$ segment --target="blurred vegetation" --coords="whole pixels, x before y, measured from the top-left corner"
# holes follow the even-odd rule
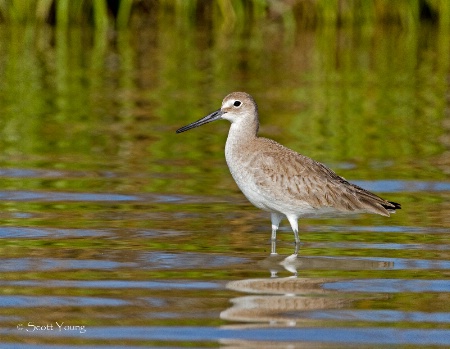
[[[226,171],[222,151],[224,141],[226,125],[209,126],[209,132],[199,131],[176,136],[172,133],[176,128],[218,107],[224,94],[234,89],[246,90],[255,95],[260,107],[263,134],[330,165],[342,175],[360,179],[381,178],[444,178],[450,171],[446,150],[450,143],[445,134],[450,46],[448,35],[449,1],[350,1],[242,1],[232,0],[210,1],[86,1],[52,0],[28,1],[0,0],[0,140],[2,165],[37,168],[125,170],[129,173],[151,173],[153,177],[146,181],[134,178],[107,184],[102,190],[172,192],[210,192],[209,185],[216,185],[226,194],[233,183],[231,177],[221,175]],[[44,185],[88,189],[87,181],[59,180]],[[41,180],[24,183],[20,177],[21,187],[40,188]],[[199,180],[195,175],[205,172],[214,172]],[[180,189],[175,179],[183,179],[185,186]],[[191,167],[181,161],[196,159]],[[17,185],[4,181],[4,188]]]
[[[208,190],[208,186],[198,187],[192,174],[207,171],[224,171],[222,149],[226,132],[209,133],[205,138],[193,132],[174,139],[173,130],[190,120],[199,118],[206,112],[217,108],[225,93],[235,88],[244,89],[255,95],[260,106],[263,133],[299,151],[332,165],[350,160],[362,165],[356,169],[350,167],[352,176],[363,179],[373,176],[396,178],[441,178],[449,173],[449,163],[443,150],[450,143],[443,127],[446,113],[450,48],[447,26],[449,1],[237,1],[81,1],[28,1],[0,0],[0,104],[1,110],[0,131],[3,162],[33,167],[85,168],[121,166],[132,171],[149,171],[171,176],[181,176],[179,167],[172,164],[181,156],[202,161],[206,168],[181,166],[187,185],[186,190]],[[166,190],[177,181],[165,178],[155,178],[147,190]],[[111,28],[112,23],[127,30],[96,30],[95,27]],[[222,186],[225,192],[232,181],[227,176]],[[300,28],[309,25],[318,27],[313,30]],[[141,158],[160,159],[142,163]],[[192,143],[190,147],[183,147],[186,140]],[[373,166],[384,169],[374,173]],[[53,161],[46,162],[50,153]],[[213,183],[218,179],[208,176]]]
[[[288,28],[301,27],[311,27],[325,24],[330,25],[365,24],[377,22],[397,23],[407,27],[412,27],[422,20],[436,22],[445,27],[449,27],[450,17],[450,2],[446,0],[284,0],[220,0],[216,1],[184,0],[81,0],[74,1],[65,0],[0,0],[0,20],[9,23],[19,23],[30,22],[55,24],[58,28],[73,24],[93,23],[97,28],[104,28],[113,23],[118,28],[126,28],[134,14],[152,13],[169,10],[176,12],[178,21],[194,22],[200,18],[208,18],[213,21],[220,21],[227,26],[241,25],[249,19],[260,19],[270,17],[279,17]]]

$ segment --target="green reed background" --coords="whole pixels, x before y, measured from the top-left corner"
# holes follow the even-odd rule
[[[225,0],[211,1],[189,0],[161,0],[155,1],[133,0],[80,0],[76,1],[64,0],[0,0],[0,18],[4,21],[10,23],[36,22],[45,23],[51,22],[60,27],[83,23],[92,23],[99,28],[103,28],[113,23],[119,28],[125,28],[136,13],[174,11],[178,21],[195,22],[199,16],[205,16],[215,21],[220,21],[227,25],[241,25],[249,17],[259,19],[274,16],[280,17],[287,27],[304,26],[329,24],[370,23],[381,21],[396,22],[406,26],[415,26],[423,17],[436,22],[448,28],[450,20],[450,3],[445,0],[400,0],[396,1],[384,0],[300,0],[290,1],[250,0]]]
[[[286,137],[296,149],[308,149],[310,155],[333,161],[345,158],[361,160],[362,154],[382,160],[402,157],[406,163],[413,154],[426,159],[442,150],[441,125],[446,106],[445,95],[450,52],[446,22],[449,1],[306,1],[288,2],[244,1],[119,1],[114,8],[104,1],[43,1],[0,1],[1,15],[0,31],[3,39],[0,44],[1,97],[8,107],[3,113],[2,140],[6,156],[28,153],[44,154],[51,150],[62,155],[72,152],[88,156],[94,162],[103,160],[104,152],[117,155],[121,144],[152,146],[153,155],[177,156],[170,137],[156,141],[158,134],[144,135],[141,124],[166,119],[167,131],[191,118],[200,117],[208,108],[215,109],[223,93],[234,86],[252,91],[261,101],[262,115],[273,115],[275,110],[281,117],[272,121],[280,130],[286,121],[293,125]],[[116,31],[92,30],[95,26],[112,25],[114,21],[127,22],[126,28]],[[284,110],[270,104],[280,98],[297,103],[294,110]],[[314,33],[298,28],[308,22],[330,21],[337,25],[318,25]],[[353,131],[354,126],[372,130],[373,137]],[[191,147],[189,156],[202,157],[201,147]],[[214,140],[209,146],[213,149],[221,150],[221,141]],[[312,136],[303,139],[297,135],[304,129]],[[286,26],[286,12],[296,26]],[[348,22],[366,21],[360,25],[342,25]],[[172,98],[173,103],[163,103],[163,96]],[[179,110],[180,103],[190,106],[188,110]],[[186,135],[193,142],[203,142],[190,135]],[[421,20],[425,11],[431,20]],[[386,20],[393,20],[395,25],[384,25]],[[325,138],[330,142],[328,148],[323,148]],[[55,26],[51,25],[51,16],[56,16]],[[196,94],[187,93],[187,89],[196,89]],[[310,117],[297,117],[300,111]],[[393,140],[399,143],[385,148]],[[133,144],[131,137],[141,137]],[[344,21],[351,13],[355,18]],[[82,23],[96,24],[87,28]],[[418,173],[407,172],[412,178]],[[44,144],[43,139],[55,140]],[[114,122],[121,126],[111,127]]]

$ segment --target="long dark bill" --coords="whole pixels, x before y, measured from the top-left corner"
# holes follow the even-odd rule
[[[221,110],[218,110],[204,117],[197,121],[196,121],[177,130],[176,133],[181,133],[191,129],[202,125],[213,121],[219,120],[224,113],[226,113]]]

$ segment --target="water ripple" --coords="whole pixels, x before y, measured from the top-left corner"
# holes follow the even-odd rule
[[[0,296],[0,307],[4,308],[11,307],[48,307],[71,306],[119,306],[126,305],[129,303],[121,299],[91,297],[74,297],[70,296],[66,297],[62,296],[15,296],[9,295],[7,296]]]
[[[305,311],[297,312],[302,318],[328,320],[360,321],[373,322],[413,322],[446,323],[450,323],[450,313],[442,312],[431,312],[409,311],[385,310],[319,310],[317,311]]]
[[[121,173],[110,171],[66,171],[50,169],[31,169],[9,168],[0,168],[0,177],[11,178],[48,178],[52,179],[69,178],[89,178],[87,179],[102,178],[108,179],[113,178],[126,178],[141,177],[137,173]],[[450,191],[450,182],[438,181],[399,180],[352,180],[351,182],[363,187],[368,190],[382,192],[435,192]]]
[[[210,197],[201,197],[182,195],[154,194],[149,193],[141,194],[98,193],[69,192],[49,191],[34,191],[9,190],[5,191],[0,191],[0,200],[5,201],[43,202],[110,202],[114,203],[121,202],[137,202],[168,203],[205,203],[221,201]]]
[[[450,191],[450,182],[434,181],[424,181],[402,180],[382,180],[374,181],[359,180],[350,182],[357,184],[365,189],[370,191],[387,193],[398,192],[404,193],[405,192],[446,192]]]
[[[224,288],[224,282],[218,281],[201,281],[183,280],[139,281],[117,280],[97,280],[93,281],[75,280],[47,280],[43,281],[33,280],[9,281],[0,281],[0,285],[5,286],[35,287],[56,288],[64,287],[65,288],[76,288],[99,289],[140,289],[163,290],[215,290]]]
[[[83,339],[123,340],[125,338],[130,340],[195,341],[212,341],[239,340],[289,342],[305,341],[310,342],[348,343],[377,344],[448,345],[450,341],[450,331],[437,329],[408,329],[386,328],[348,328],[344,327],[332,328],[242,328],[235,326],[231,328],[226,328],[202,326],[186,326],[124,327],[116,326],[112,327],[86,326],[86,332],[82,334]],[[75,335],[67,331],[58,331],[50,334],[54,337],[71,337]],[[23,333],[23,335],[32,335],[49,336],[43,331],[34,333]],[[7,334],[9,330],[0,329],[0,334]]]
[[[422,280],[400,279],[365,279],[363,280],[357,280],[339,281],[326,283],[322,284],[324,289],[345,292],[358,292],[381,293],[418,292],[441,292],[450,293],[450,280]]]
[[[31,258],[8,258],[1,259],[0,272],[36,271],[72,270],[75,269],[111,270],[123,267],[132,267],[137,265],[135,263],[127,262],[119,262],[104,260],[88,260],[45,258]]]

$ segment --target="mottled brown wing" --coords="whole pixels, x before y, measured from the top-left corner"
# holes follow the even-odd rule
[[[270,190],[276,187],[279,198],[287,198],[291,200],[298,200],[306,202],[315,208],[331,207],[337,210],[345,212],[354,211],[365,211],[389,216],[388,208],[393,210],[397,208],[391,203],[360,187],[350,183],[322,164],[288,149],[283,147],[285,151],[279,152],[260,152],[252,165],[254,171],[258,167],[254,177],[257,185],[263,190]]]

